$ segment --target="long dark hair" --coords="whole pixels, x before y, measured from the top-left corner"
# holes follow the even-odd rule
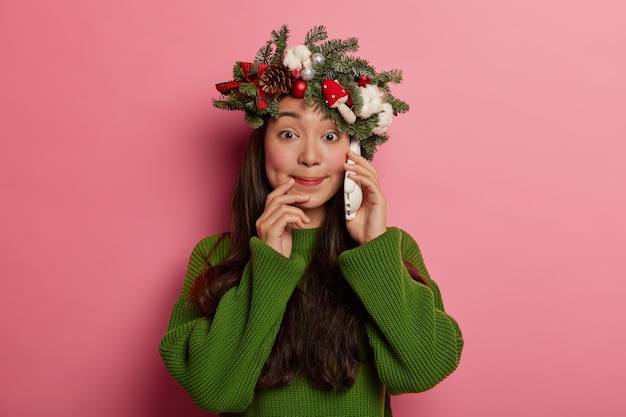
[[[358,333],[363,331],[363,324],[367,317],[366,311],[342,276],[338,264],[338,257],[344,251],[357,245],[347,231],[343,214],[342,189],[326,203],[326,213],[315,243],[314,254],[304,279],[304,287],[296,289],[289,300],[277,337],[257,383],[260,388],[278,387],[286,385],[299,373],[305,376],[313,386],[322,389],[349,389],[353,384],[363,361],[361,356]],[[236,180],[231,201],[231,230],[221,238],[230,240],[230,253],[221,263],[207,267],[194,282],[191,289],[190,300],[206,317],[212,318],[223,295],[240,281],[242,272],[250,257],[249,241],[252,236],[257,236],[255,222],[263,212],[267,196],[272,189],[266,177],[264,163],[265,157],[263,144],[266,128],[262,127],[253,131]],[[425,284],[414,267],[407,265],[412,276]]]

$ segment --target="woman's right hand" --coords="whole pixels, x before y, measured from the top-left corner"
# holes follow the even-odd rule
[[[269,194],[266,200],[264,211],[256,222],[257,235],[261,240],[284,256],[290,258],[292,246],[291,227],[294,225],[299,228],[305,228],[307,223],[311,222],[301,208],[295,206],[295,204],[307,202],[310,196],[302,194],[288,194],[289,190],[294,186],[295,180],[291,178],[285,183],[280,185]]]

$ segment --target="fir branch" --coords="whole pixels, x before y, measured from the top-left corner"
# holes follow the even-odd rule
[[[335,39],[326,41],[319,45],[320,51],[327,59],[334,59],[338,55],[344,55],[349,52],[355,52],[359,49],[358,42],[358,38],[353,37],[346,39]]]
[[[255,84],[251,83],[242,83],[239,87],[239,91],[243,94],[247,96],[249,96],[256,97],[258,93],[257,87]]]
[[[282,25],[279,31],[272,31],[272,36],[273,42],[276,47],[274,51],[274,54],[271,59],[268,63],[273,64],[277,64],[281,62],[283,54],[286,48],[289,37],[289,30],[286,25]]]
[[[274,49],[271,41],[268,41],[265,46],[261,47],[257,52],[255,56],[254,61],[256,63],[269,63],[270,60],[273,54],[273,49]]]
[[[340,80],[340,83],[347,91],[353,102],[352,106],[354,111],[359,112],[363,105],[363,99],[357,84],[352,81],[348,84],[347,80],[342,83]]]
[[[313,83],[309,82],[306,90],[305,91],[304,99],[305,99],[307,105],[314,103],[325,106],[325,101],[324,96],[322,92],[322,82],[315,82]]]
[[[233,69],[233,80],[238,80],[236,81],[244,80],[245,76],[240,61],[237,61],[234,66]]]
[[[363,157],[371,161],[373,158],[376,148],[376,144],[372,136],[371,136],[364,140],[361,140],[361,153]]]
[[[403,74],[401,70],[394,69],[396,70],[391,70],[382,72],[372,78],[372,82],[378,85],[381,85],[389,82],[392,83],[397,84],[401,83],[403,78]]]
[[[372,78],[376,75],[376,70],[365,60],[360,58],[349,56],[347,56],[342,59],[334,62],[333,69],[334,70],[341,73],[350,74],[353,78],[357,78],[358,76],[365,75]]]
[[[264,119],[258,116],[252,112],[246,112],[244,116],[244,118],[247,124],[254,129],[257,129],[261,127],[264,123]]]
[[[393,111],[394,109],[394,114],[403,113],[405,113],[409,111],[409,104],[389,94],[387,98],[387,102],[392,105]]]
[[[270,104],[267,109],[268,109],[269,113],[273,118],[278,119],[279,115],[279,105],[280,101],[278,98],[273,100]]]
[[[325,26],[315,26],[310,30],[307,33],[305,37],[304,43],[310,50],[314,49],[316,44],[323,41],[327,39],[328,35]]]
[[[374,155],[378,146],[386,142],[389,138],[387,134],[379,135],[373,134],[365,139],[361,140],[362,152],[362,156],[369,160],[373,160]]]
[[[231,104],[226,100],[220,100],[214,99],[213,101],[213,105],[217,108],[223,110],[238,110],[234,108],[233,108]]]
[[[243,109],[246,113],[255,114],[256,114],[257,110],[256,103],[254,100],[250,100],[242,102],[242,111]]]
[[[359,139],[359,140],[363,140],[367,138],[371,135],[371,130],[365,122],[361,119],[359,123],[355,123],[350,126],[350,132],[349,130],[350,135]]]

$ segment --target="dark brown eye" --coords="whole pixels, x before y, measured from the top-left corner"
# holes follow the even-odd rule
[[[279,136],[284,139],[293,139],[297,137],[297,136],[294,132],[286,130],[287,131],[284,131],[280,132]]]

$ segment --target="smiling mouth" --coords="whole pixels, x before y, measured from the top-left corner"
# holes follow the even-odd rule
[[[295,180],[298,184],[306,186],[315,186],[321,184],[324,179],[325,178],[319,178],[299,177],[294,177]]]

